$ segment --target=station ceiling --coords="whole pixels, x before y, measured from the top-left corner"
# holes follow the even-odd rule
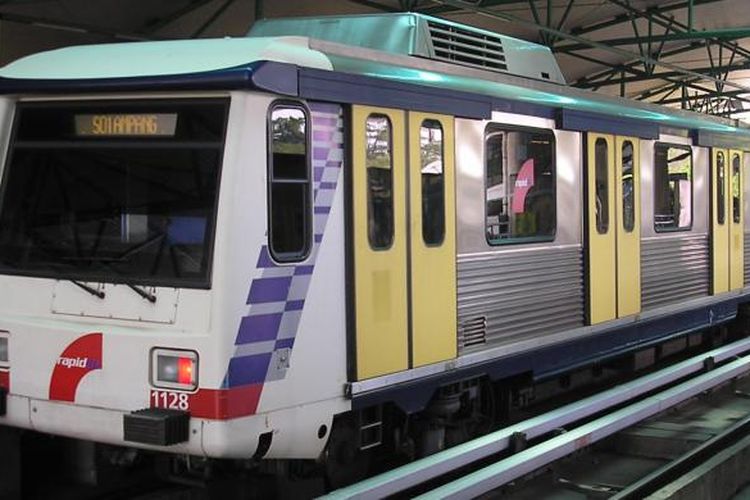
[[[747,0],[392,0],[173,0],[161,1],[129,0],[0,0],[0,63],[4,64],[29,53],[67,45],[124,41],[208,37],[243,36],[257,18],[406,11],[419,11],[548,45],[554,51],[569,84],[603,93],[618,95],[740,119],[750,119],[750,9]]]

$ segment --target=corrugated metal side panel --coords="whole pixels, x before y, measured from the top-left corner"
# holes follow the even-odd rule
[[[582,326],[584,322],[583,266],[582,251],[580,247],[516,251],[491,255],[461,255],[458,260],[458,299],[459,345],[467,349],[466,344],[475,350],[523,338],[533,337]],[[477,345],[473,338],[464,343],[463,335],[465,328],[471,336],[471,325],[476,325],[481,317],[486,319],[485,344]]]
[[[750,287],[750,233],[745,233],[744,236],[744,284],[745,288]]]
[[[652,238],[643,240],[641,248],[642,284],[642,309],[646,310],[692,298],[707,296],[709,292],[710,265],[709,242],[707,235],[689,235]]]

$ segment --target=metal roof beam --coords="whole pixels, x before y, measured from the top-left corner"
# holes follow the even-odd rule
[[[596,41],[612,46],[633,45],[647,43],[679,41],[689,41],[705,39],[714,39],[729,40],[750,37],[750,28],[728,28],[708,31],[701,31],[669,33],[658,35],[626,37],[613,39],[601,40]],[[595,50],[596,48],[584,43],[559,45],[553,49],[557,52],[568,52],[584,50]]]
[[[666,68],[682,75],[696,77],[718,83],[723,83],[734,88],[750,91],[750,87],[734,82],[726,82],[709,75],[703,75],[675,64],[655,59],[649,56],[643,56],[615,47],[610,47],[605,44],[567,33],[551,27],[543,26],[519,17],[477,6],[462,0],[429,0],[437,4],[454,6],[495,20],[510,22],[533,29],[537,29],[560,38],[574,41],[578,43],[587,43],[597,48],[617,54],[631,60],[639,60],[643,63]],[[608,0],[614,2],[618,0]]]
[[[43,18],[10,13],[0,13],[0,21],[5,21],[34,26],[50,29],[94,35],[117,40],[132,41],[137,41],[154,40],[155,37],[134,32],[123,32],[104,28],[97,26]]]
[[[610,19],[585,26],[574,27],[570,31],[572,34],[581,35],[590,33],[611,27],[630,22],[632,18],[631,14],[625,13],[617,15]],[[681,2],[669,5],[652,7],[643,12],[650,14],[662,14],[676,10],[680,10],[684,8],[688,7],[688,2]],[[724,0],[694,0],[694,5],[701,5],[719,2]]]
[[[724,77],[721,73],[750,69],[750,61],[743,61],[743,62],[730,65],[718,66],[713,66],[698,68],[691,68],[690,71],[705,75],[711,75],[715,74]],[[676,78],[684,74],[682,71],[666,71],[664,72],[652,73],[642,72],[625,78],[625,83],[630,83],[641,82],[656,79]],[[606,81],[597,81],[591,82],[586,82],[575,85],[580,88],[596,88],[607,85]]]

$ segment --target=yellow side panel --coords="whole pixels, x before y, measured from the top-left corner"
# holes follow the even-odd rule
[[[729,168],[730,174],[729,184],[730,210],[730,250],[729,254],[730,262],[730,290],[737,290],[742,289],[744,285],[744,261],[743,257],[744,221],[744,202],[743,187],[744,175],[743,170],[744,166],[743,151],[732,150],[729,152],[730,162]],[[734,174],[734,167],[735,157],[739,165],[739,178],[735,179]],[[738,198],[737,207],[735,207],[735,194]],[[735,219],[735,208],[737,209],[736,214],[739,219]]]
[[[403,111],[398,110],[353,106],[352,115],[352,139],[353,167],[352,171],[354,270],[356,344],[356,373],[359,380],[408,369],[408,341],[405,198],[406,194],[406,178],[405,119]],[[394,236],[391,247],[383,250],[372,250],[368,236],[368,184],[366,162],[366,120],[372,114],[387,116],[391,124],[392,150],[392,184]]]
[[[617,227],[617,306],[618,318],[636,314],[641,310],[640,234],[641,211],[640,200],[640,144],[637,138],[622,137],[618,136],[616,140],[615,154],[616,158],[615,167],[615,175]],[[625,174],[623,170],[623,148],[628,143],[632,144],[632,172]],[[626,228],[626,218],[633,221]],[[624,201],[626,197],[629,201],[627,210]]]
[[[713,148],[712,152],[711,173],[711,231],[712,293],[716,294],[729,291],[729,250],[728,246],[729,236],[729,220],[731,220],[731,213],[729,209],[729,186],[728,177],[729,170],[727,166],[729,162],[726,150]],[[717,160],[721,153],[724,158],[724,187],[725,191],[724,202],[724,224],[719,224],[719,202],[717,194],[718,171]]]
[[[616,233],[614,157],[614,138],[610,135],[595,134],[589,133],[587,143],[587,222],[586,226],[587,244],[588,316],[591,325],[614,319],[617,311],[616,294],[616,253],[615,249]],[[596,215],[598,206],[603,207],[602,200],[597,198],[596,173],[596,161],[595,146],[598,139],[605,140],[607,148],[606,190],[601,192],[606,192],[608,226],[606,232],[600,234],[597,228]]]
[[[411,227],[410,231],[411,251],[412,361],[414,367],[457,357],[457,352],[455,207],[454,126],[452,117],[417,113],[410,113],[409,118]],[[422,192],[421,127],[425,119],[440,121],[443,132],[443,160],[445,215],[445,232],[442,244],[429,246],[424,242],[422,226]]]

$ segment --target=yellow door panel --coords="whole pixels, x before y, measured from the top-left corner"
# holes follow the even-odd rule
[[[409,113],[409,135],[410,157],[409,165],[411,274],[412,366],[420,366],[456,357],[457,353],[455,215],[454,125],[452,117],[419,113]]]
[[[618,318],[640,313],[641,303],[640,240],[640,223],[641,219],[640,206],[640,144],[637,138],[622,137],[618,136],[616,140],[615,153],[615,174],[617,235],[616,233],[617,247],[616,257],[617,263],[617,312]]]
[[[730,272],[729,281],[729,290],[738,290],[743,288],[744,276],[743,241],[744,237],[743,192],[743,152],[738,150],[729,150],[730,161],[729,168],[729,205],[731,214],[728,218],[730,223],[729,260],[729,268]]]
[[[616,292],[616,216],[615,209],[614,136],[589,133],[587,137],[587,166],[586,187],[587,209],[586,226],[587,262],[588,318],[591,325],[616,318],[617,313]]]
[[[406,169],[405,120],[404,112],[399,110],[352,106],[352,153],[353,161],[352,176],[354,296],[356,363],[356,376],[360,380],[408,369],[408,334],[406,245]]]
[[[711,173],[711,233],[712,293],[716,294],[729,291],[729,222],[732,216],[729,212],[729,203],[728,154],[727,150],[714,148],[712,152]]]

